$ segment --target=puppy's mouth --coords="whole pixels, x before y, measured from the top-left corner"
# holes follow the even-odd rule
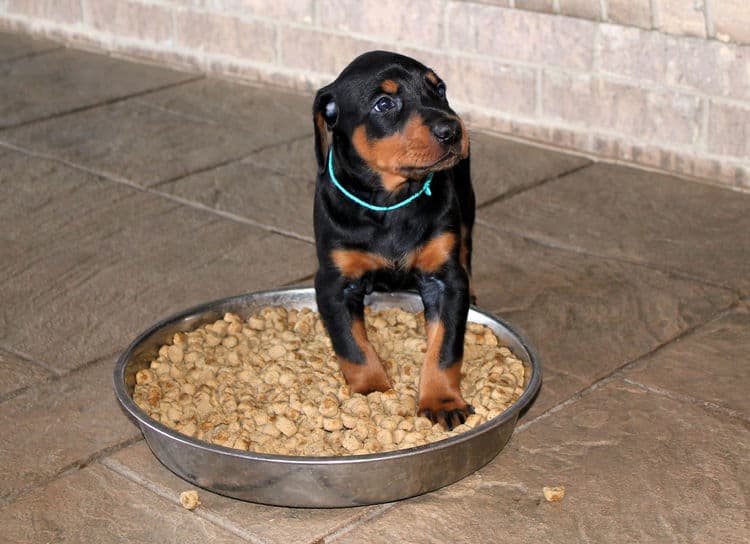
[[[433,162],[425,165],[413,166],[401,166],[400,170],[406,175],[412,176],[419,175],[425,175],[431,172],[435,172],[451,168],[457,164],[461,159],[465,158],[458,147],[457,149],[449,149]]]

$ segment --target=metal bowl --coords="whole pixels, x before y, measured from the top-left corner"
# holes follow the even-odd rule
[[[500,319],[474,308],[469,311],[469,320],[487,325],[526,365],[526,388],[521,397],[499,416],[465,433],[437,442],[408,449],[374,454],[339,457],[308,457],[261,454],[222,447],[194,439],[169,428],[147,415],[132,400],[136,371],[147,367],[156,356],[159,346],[169,342],[175,332],[192,330],[201,325],[222,318],[226,312],[233,312],[245,318],[267,306],[316,309],[314,289],[306,288],[251,293],[219,300],[190,309],[159,322],[140,335],[118,359],[114,373],[114,385],[116,396],[126,411],[137,421],[151,450],[164,465],[179,476],[195,485],[220,494],[252,502],[293,507],[347,507],[388,502],[429,492],[454,482],[472,473],[493,459],[509,440],[520,412],[532,401],[541,384],[541,367],[528,343]],[[399,292],[395,293],[374,293],[365,301],[375,309],[397,306],[408,311],[421,311],[421,298],[415,293]]]

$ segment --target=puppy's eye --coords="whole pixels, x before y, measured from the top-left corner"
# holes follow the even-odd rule
[[[446,86],[443,84],[437,85],[436,92],[440,98],[445,98],[446,96]]]
[[[384,113],[389,111],[397,107],[396,102],[391,98],[387,96],[382,96],[384,97],[379,98],[375,104],[373,109],[379,113]]]

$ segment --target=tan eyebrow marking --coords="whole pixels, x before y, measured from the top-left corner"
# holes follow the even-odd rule
[[[385,92],[391,94],[396,94],[399,89],[398,83],[392,80],[388,79],[388,80],[383,81],[381,85],[381,89]]]

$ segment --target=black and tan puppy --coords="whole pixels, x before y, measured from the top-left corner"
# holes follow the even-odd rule
[[[462,422],[473,410],[460,395],[460,383],[465,327],[470,302],[471,236],[476,208],[469,170],[469,138],[464,124],[448,104],[445,84],[433,71],[411,58],[376,50],[357,57],[332,83],[318,91],[313,106],[316,154],[319,169],[314,207],[314,224],[319,268],[315,280],[317,306],[330,336],[344,376],[354,392],[384,391],[390,388],[389,377],[367,337],[363,316],[365,294],[374,290],[417,288],[424,303],[428,345],[420,377],[418,413],[450,428]]]

